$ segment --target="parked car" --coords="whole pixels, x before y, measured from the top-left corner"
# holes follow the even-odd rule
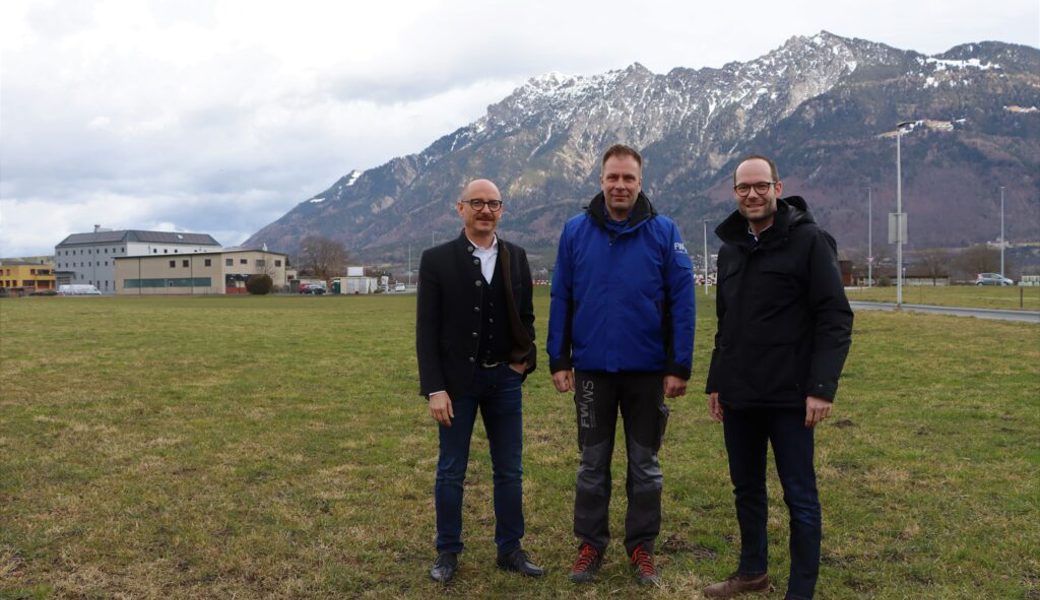
[[[322,295],[326,293],[326,289],[320,285],[312,284],[303,284],[298,288],[298,292],[301,294]]]
[[[1014,281],[997,273],[979,273],[975,281],[975,285],[980,286],[987,285],[1006,286],[1010,286],[1014,285]]]

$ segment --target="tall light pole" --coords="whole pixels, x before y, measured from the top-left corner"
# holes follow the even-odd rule
[[[1005,198],[1004,194],[1005,186],[1000,186],[1000,198],[1001,202],[1000,206],[1001,210],[1000,255],[1000,275],[1005,278],[1005,248],[1006,244],[1005,235]]]
[[[897,206],[895,226],[895,234],[897,250],[897,307],[901,307],[902,302],[903,274],[902,260],[903,256],[902,247],[904,242],[903,233],[905,221],[905,217],[902,212],[901,191],[901,137],[905,130],[904,127],[910,124],[910,121],[905,121],[897,124]]]
[[[872,267],[874,259],[872,252],[872,188],[868,186],[867,188],[868,194],[868,255],[867,259],[868,265],[868,288],[872,288]]]
[[[707,229],[708,219],[703,219],[704,235],[704,287],[705,295],[709,295],[708,282],[708,264],[709,260],[707,238]]]

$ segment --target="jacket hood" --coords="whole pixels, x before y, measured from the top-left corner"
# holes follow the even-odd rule
[[[763,243],[786,238],[793,228],[816,223],[808,208],[806,202],[800,195],[777,199],[777,212],[775,216],[773,225],[764,232],[761,237]],[[748,234],[748,221],[737,211],[733,211],[715,230],[716,235],[725,242],[738,245],[749,245]]]
[[[627,229],[631,230],[657,214],[647,196],[641,190],[629,216],[629,225]],[[601,191],[593,199],[586,208],[587,213],[600,227],[606,227],[606,221],[608,217],[605,204],[605,195]]]

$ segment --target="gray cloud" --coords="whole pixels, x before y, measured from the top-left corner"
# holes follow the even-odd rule
[[[592,74],[639,62],[659,73],[677,66],[697,68],[758,57],[793,35],[810,35],[822,29],[934,54],[958,43],[990,39],[1038,45],[1036,0],[950,1],[937,10],[932,3],[886,0],[850,6],[818,0],[721,4],[710,8],[678,0],[571,2],[536,0],[522,3],[473,1],[334,4],[303,0],[291,4],[219,0],[109,0],[65,2],[10,0],[0,4],[0,49],[3,53],[3,88],[0,99],[4,143],[0,144],[0,256],[48,253],[65,234],[99,223],[114,227],[168,227],[212,233],[223,243],[235,244],[354,168],[372,168],[397,155],[417,152],[438,137],[472,121],[526,79],[548,71]]]

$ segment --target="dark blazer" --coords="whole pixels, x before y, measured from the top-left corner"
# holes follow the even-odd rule
[[[478,364],[477,352],[483,320],[480,311],[488,286],[477,284],[482,281],[479,259],[473,256],[474,248],[463,232],[457,239],[423,251],[419,269],[416,332],[416,344],[420,382],[420,394],[424,396],[443,390],[453,397],[465,393],[471,384]],[[504,240],[498,236],[498,265],[505,287],[512,338],[511,362],[527,362],[527,374],[535,369],[536,356],[531,274],[525,250]]]

